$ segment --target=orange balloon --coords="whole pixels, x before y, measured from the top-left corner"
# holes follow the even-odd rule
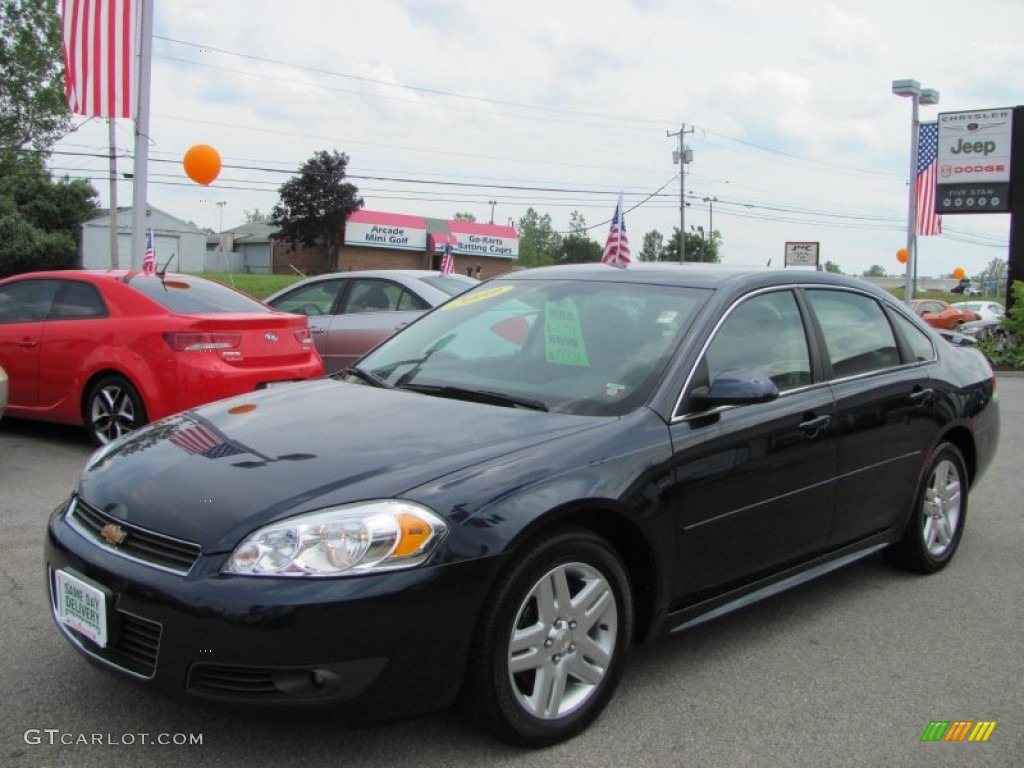
[[[958,267],[953,270],[953,277],[958,280],[962,280],[965,276],[965,271],[962,267]]]
[[[908,253],[906,248],[900,248],[897,252],[897,260],[902,264],[906,264],[908,257]]]
[[[217,150],[206,144],[197,144],[190,148],[184,156],[183,163],[186,174],[198,184],[207,185],[216,179],[221,169],[221,159]]]

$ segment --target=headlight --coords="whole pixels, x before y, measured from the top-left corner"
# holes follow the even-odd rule
[[[224,568],[225,573],[262,576],[326,577],[385,571],[411,567],[422,563],[434,550],[448,530],[444,520],[428,509],[413,502],[385,500],[337,507],[280,521],[256,530],[235,549]]]

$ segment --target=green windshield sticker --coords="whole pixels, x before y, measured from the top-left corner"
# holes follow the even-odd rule
[[[589,363],[581,330],[578,311],[572,299],[567,298],[557,302],[545,302],[544,311],[545,319],[544,330],[546,361],[553,364],[586,367]]]

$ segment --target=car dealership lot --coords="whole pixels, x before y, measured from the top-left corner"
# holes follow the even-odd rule
[[[80,430],[3,420],[0,424],[0,512],[5,535],[0,538],[0,649],[4,715],[0,763],[13,766],[76,765],[269,764],[302,760],[305,765],[531,765],[541,758],[547,766],[778,765],[1017,765],[1024,748],[1024,645],[1020,596],[1024,590],[1019,469],[1024,443],[1024,378],[999,378],[1003,428],[998,458],[972,497],[966,533],[958,555],[945,571],[925,579],[894,570],[875,557],[741,612],[634,651],[617,696],[595,726],[575,740],[538,754],[504,747],[445,715],[371,729],[339,730],[327,712],[304,718],[220,710],[167,699],[90,667],[59,637],[45,600],[42,549],[46,516],[69,493],[91,448]],[[921,743],[922,732],[934,720],[986,720],[998,722],[987,743]]]

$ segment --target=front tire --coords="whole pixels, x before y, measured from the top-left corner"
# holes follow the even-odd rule
[[[931,574],[945,567],[953,557],[962,537],[968,507],[968,476],[965,462],[959,450],[952,443],[943,443],[936,448],[923,476],[922,483],[916,496],[913,512],[901,540],[887,550],[890,560],[901,567],[921,573]]]
[[[630,584],[622,561],[604,540],[588,531],[572,529],[557,533],[523,552],[502,575],[481,616],[470,656],[461,704],[464,715],[497,737],[518,746],[541,747],[560,742],[584,730],[604,709],[617,685],[632,637],[633,608]]]
[[[102,377],[93,384],[87,396],[84,409],[85,425],[93,441],[100,445],[104,445],[121,436],[147,423],[146,411],[142,400],[134,386],[121,375],[111,374]]]

